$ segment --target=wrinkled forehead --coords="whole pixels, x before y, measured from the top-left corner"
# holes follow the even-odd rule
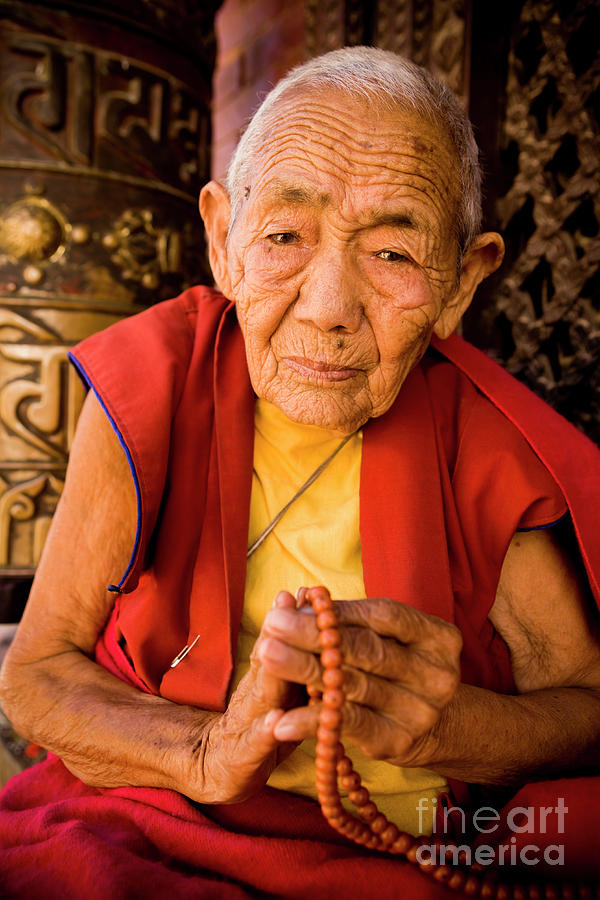
[[[353,97],[338,90],[328,91],[291,91],[283,96],[268,115],[251,167],[251,183],[245,187],[246,196],[258,197],[273,193],[273,184],[284,179],[313,190],[313,197],[337,203],[352,196],[353,190],[367,187],[372,195],[411,194],[438,206],[440,213],[453,215],[459,195],[458,159],[442,124],[409,108],[388,109],[376,101]]]

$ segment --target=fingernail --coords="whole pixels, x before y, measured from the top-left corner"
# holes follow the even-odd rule
[[[279,710],[270,710],[267,714],[265,718],[265,724],[269,729],[274,725],[283,714],[283,710],[277,709]]]
[[[276,596],[273,603],[273,607],[278,608],[284,608],[289,607],[292,602],[293,604],[293,596],[287,591],[283,590],[278,592]]]
[[[275,727],[273,733],[278,740],[296,740],[297,738],[296,731],[292,723],[278,722]]]
[[[267,613],[266,620],[269,626],[275,630],[283,631],[287,631],[293,626],[295,619],[290,619],[289,610],[283,609],[272,609]]]

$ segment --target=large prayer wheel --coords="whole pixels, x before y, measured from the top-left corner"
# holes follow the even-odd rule
[[[214,61],[213,19],[218,0],[132,0],[127,2],[0,3],[0,576],[5,602],[0,619],[7,621],[6,599],[30,582],[64,481],[67,457],[84,391],[66,360],[69,347],[84,337],[181,290],[185,285],[209,279],[197,206],[198,188],[209,176],[211,78]]]

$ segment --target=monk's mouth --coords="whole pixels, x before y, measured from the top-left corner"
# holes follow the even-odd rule
[[[299,374],[311,380],[326,381],[334,382],[347,380],[360,374],[361,370],[354,368],[297,357],[286,357],[284,360],[287,365]]]

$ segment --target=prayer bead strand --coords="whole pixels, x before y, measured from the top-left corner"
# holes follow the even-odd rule
[[[343,662],[338,615],[328,590],[322,586],[302,590],[299,599],[300,603],[310,603],[316,615],[321,651],[323,689],[308,685],[309,705],[321,704],[316,749],[316,784],[318,797],[323,814],[331,826],[343,835],[366,848],[403,856],[430,877],[454,891],[483,900],[586,900],[600,897],[600,886],[568,883],[508,884],[498,882],[499,874],[475,863],[469,866],[444,862],[419,863],[418,848],[427,842],[402,831],[381,813],[371,798],[340,741],[345,700]],[[338,783],[347,793],[359,816],[351,815],[342,805]],[[447,848],[447,856],[452,856],[452,850]]]

